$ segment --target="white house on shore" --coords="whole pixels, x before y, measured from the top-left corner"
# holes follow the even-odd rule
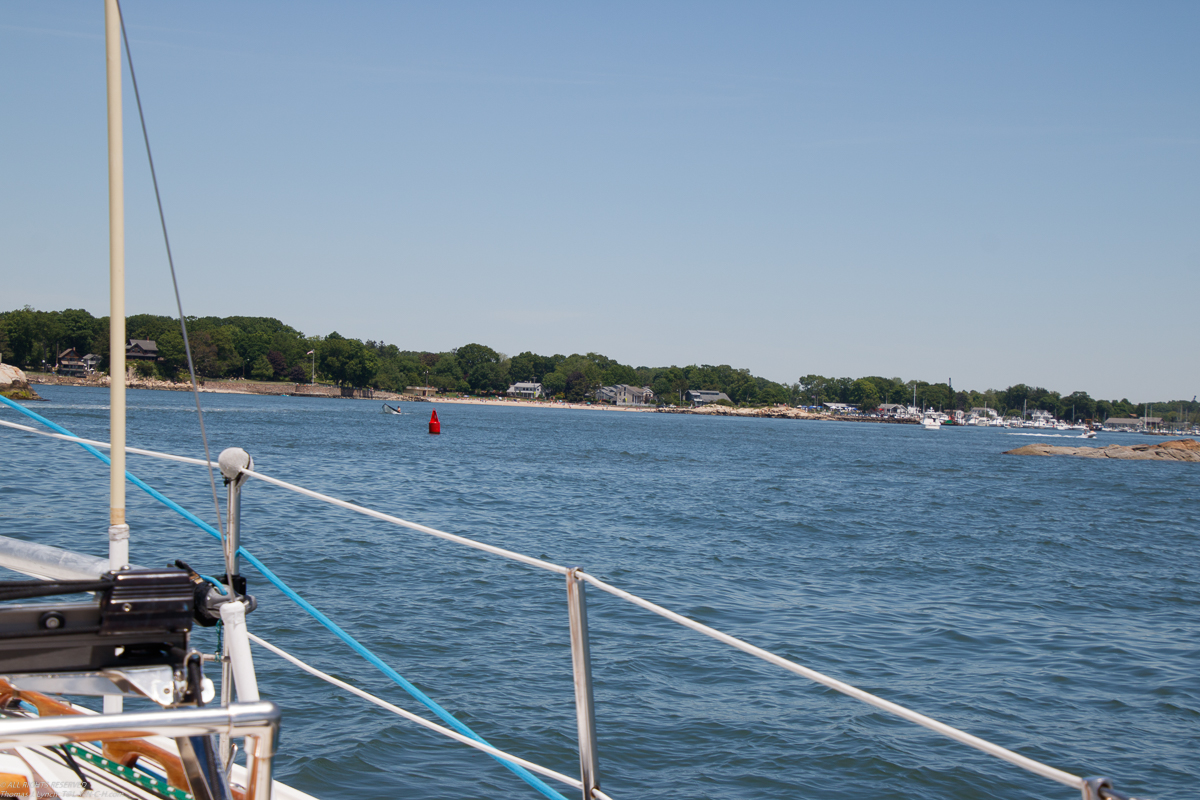
[[[526,382],[519,382],[510,386],[506,392],[508,396],[526,399],[536,399],[544,396],[543,387],[541,383]]]

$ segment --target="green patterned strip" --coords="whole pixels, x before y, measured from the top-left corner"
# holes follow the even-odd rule
[[[67,748],[73,755],[116,776],[122,778],[158,795],[166,800],[193,800],[193,796],[188,792],[171,787],[164,779],[157,778],[133,767],[127,767],[74,744],[68,744]]]

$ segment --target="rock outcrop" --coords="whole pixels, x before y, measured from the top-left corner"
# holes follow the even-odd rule
[[[1039,443],[1026,446],[1005,452],[1005,454],[1049,456],[1061,455],[1102,459],[1200,462],[1200,443],[1192,439],[1181,439],[1157,443],[1127,446],[1119,445],[1109,445],[1105,447],[1083,447],[1055,446]]]
[[[15,400],[39,400],[43,399],[33,391],[23,371],[11,365],[0,364],[0,394],[7,398]]]

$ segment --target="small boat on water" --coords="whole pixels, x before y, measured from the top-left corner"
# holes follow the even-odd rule
[[[397,407],[392,407],[385,403],[382,404],[383,414],[389,414],[398,415],[402,414],[401,410]]]

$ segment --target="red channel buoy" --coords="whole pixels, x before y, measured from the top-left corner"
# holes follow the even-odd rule
[[[429,434],[440,434],[440,422],[435,409],[432,413],[429,423]]]

